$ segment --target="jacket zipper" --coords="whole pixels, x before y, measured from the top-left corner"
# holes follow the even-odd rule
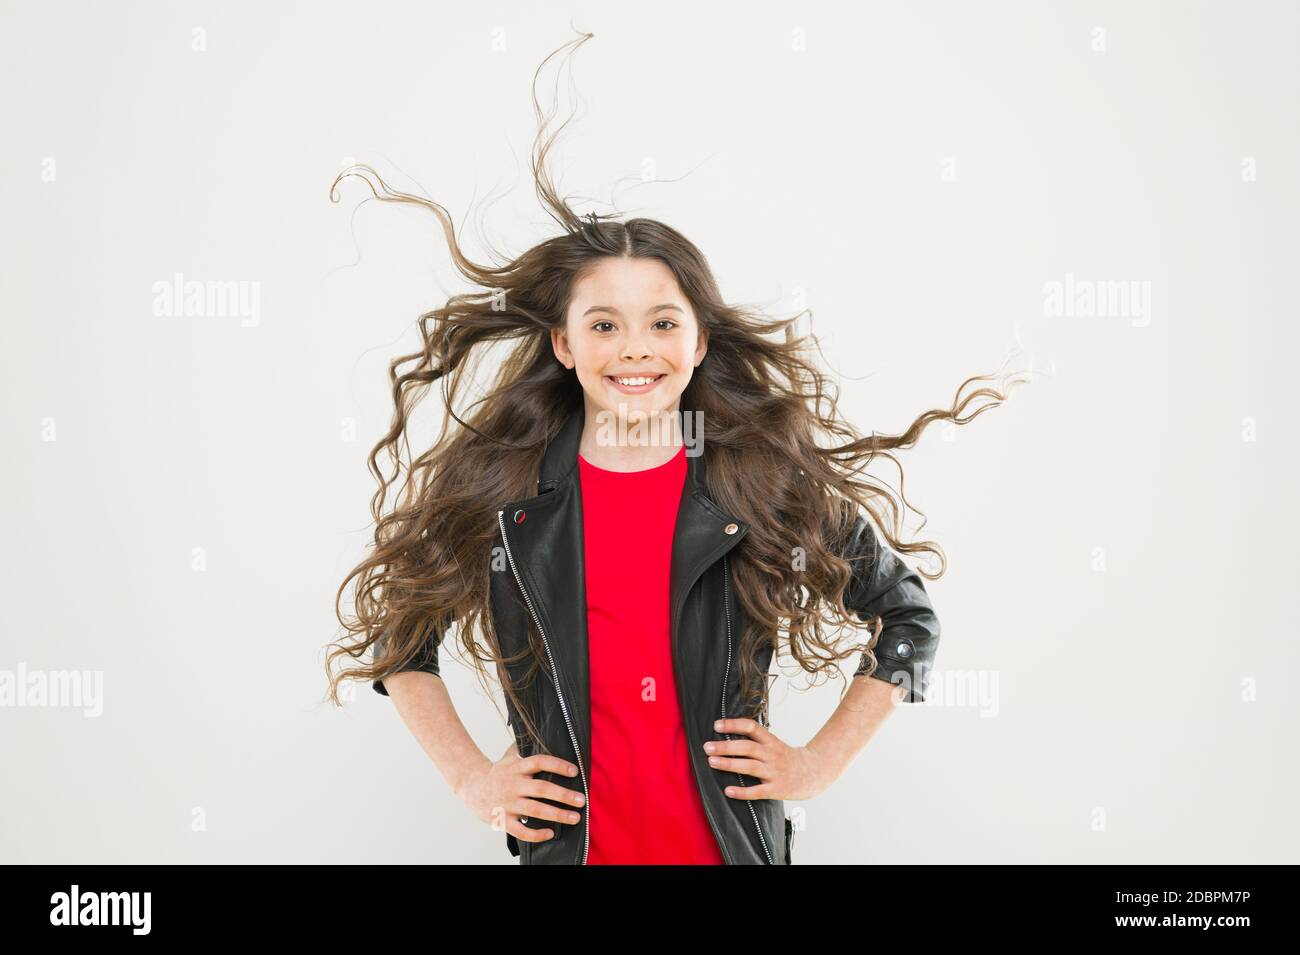
[[[729,559],[724,555],[723,563],[724,583],[724,604],[726,615],[727,637],[727,660],[722,688],[721,709],[721,718],[726,720],[726,693],[731,660],[732,633],[729,592]],[[768,864],[774,864],[759,822],[752,800],[746,800]],[[738,785],[744,786],[742,774],[735,773]],[[723,736],[730,741],[737,738],[732,734],[727,733]]]
[[[532,618],[542,637],[562,713],[570,739],[576,753],[583,787],[584,803],[582,809],[584,833],[582,864],[587,864],[589,844],[589,818],[590,800],[584,766],[579,746],[562,692],[555,663],[545,633],[513,559],[505,529],[504,510],[498,509],[498,519],[507,557],[518,586],[526,601]]]

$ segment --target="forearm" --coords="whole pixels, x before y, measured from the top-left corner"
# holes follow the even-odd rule
[[[491,764],[491,760],[474,743],[455,709],[445,685],[439,676],[421,671],[404,671],[386,677],[384,683],[402,719],[423,750],[435,764],[446,782],[457,795],[472,772]]]
[[[905,691],[897,685],[873,676],[862,675],[854,677],[840,704],[822,728],[805,747],[818,755],[830,769],[832,779],[838,778],[875,733],[882,723],[894,710]]]

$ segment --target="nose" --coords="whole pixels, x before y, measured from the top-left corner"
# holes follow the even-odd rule
[[[632,334],[626,338],[620,351],[620,356],[623,361],[634,362],[652,357],[652,352],[648,346],[641,341],[638,335]]]

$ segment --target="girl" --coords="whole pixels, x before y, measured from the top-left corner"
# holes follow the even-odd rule
[[[863,472],[874,457],[912,446],[927,425],[941,419],[963,424],[1007,397],[999,388],[959,389],[952,408],[926,411],[903,434],[863,436],[837,415],[837,399],[788,319],[772,321],[723,299],[703,253],[673,227],[648,218],[579,217],[556,195],[544,163],[555,134],[538,149],[534,164],[538,197],[564,229],[496,268],[473,262],[460,251],[449,214],[436,202],[391,190],[368,166],[351,167],[382,200],[419,204],[439,216],[458,270],[477,288],[420,317],[421,348],[391,363],[395,418],[368,460],[380,484],[373,501],[375,549],[342,583],[355,582],[354,616],[338,618],[355,641],[336,643],[327,663],[333,700],[342,678],[365,679],[393,702],[425,751],[476,817],[498,828],[522,864],[790,864],[793,833],[783,800],[807,800],[830,787],[897,702],[923,700],[941,631],[921,574],[903,563],[898,553],[928,552],[947,564],[937,544],[899,542],[902,515],[892,495]],[[768,667],[779,646],[809,675],[840,673],[841,660],[862,655],[850,686],[827,724],[805,745],[788,744],[768,724]],[[484,682],[490,662],[503,689],[514,741],[496,761],[483,754],[465,732],[439,676],[439,646],[452,626]],[[434,381],[443,389],[443,433],[419,458],[402,461],[412,411]],[[468,369],[497,342],[510,346],[486,392],[461,415],[453,412]],[[856,635],[867,623],[865,644],[838,638],[846,623]],[[335,658],[372,661],[334,674]],[[387,492],[401,478],[400,496],[385,514]],[[382,451],[393,462],[391,477],[377,463]]]

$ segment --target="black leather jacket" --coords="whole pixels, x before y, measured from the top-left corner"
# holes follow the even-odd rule
[[[539,629],[547,655],[542,674],[522,690],[521,699],[551,753],[580,766],[576,778],[543,772],[538,777],[583,793],[588,801],[590,738],[583,523],[577,454],[585,420],[581,406],[571,414],[544,453],[536,496],[500,505],[490,587],[493,622],[503,655],[510,656],[527,647],[529,625]],[[703,455],[687,455],[688,471],[677,517],[670,573],[670,619],[675,678],[692,766],[709,822],[726,864],[791,864],[793,830],[781,800],[746,800],[725,796],[724,786],[758,784],[755,778],[709,767],[704,741],[739,738],[714,731],[714,720],[742,714],[735,642],[747,622],[731,585],[729,553],[744,539],[751,526],[723,510],[706,492]],[[885,624],[875,650],[879,665],[871,676],[908,686],[906,702],[923,700],[940,637],[939,623],[921,577],[878,540],[868,521],[859,516],[845,547],[844,556],[863,556],[845,593],[845,605],[864,621],[879,613]],[[587,804],[582,806],[578,824],[528,819],[528,826],[555,829],[554,838],[536,844],[507,835],[507,847],[524,864],[585,864],[588,852]],[[405,667],[438,674],[437,643],[442,634],[435,632],[421,654]],[[534,751],[508,696],[508,715],[522,757]],[[768,673],[772,652],[769,644],[759,652],[759,671]],[[646,806],[647,832],[654,829],[654,806]],[[525,667],[509,670],[517,687]],[[855,675],[866,671],[866,654]],[[387,696],[379,679],[373,689]]]

